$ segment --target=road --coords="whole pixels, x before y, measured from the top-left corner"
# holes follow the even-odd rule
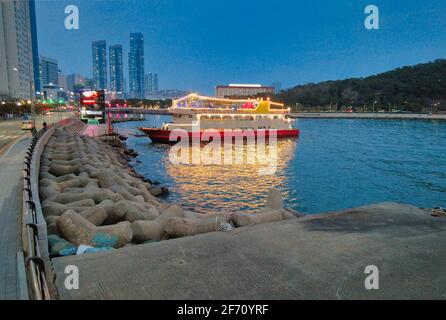
[[[24,298],[23,293],[23,288],[26,284],[24,273],[19,271],[21,265],[17,263],[17,256],[22,250],[22,241],[20,224],[22,209],[22,172],[24,155],[27,147],[31,139],[31,132],[28,130],[21,130],[21,120],[5,120],[0,122],[0,182],[0,223],[0,300],[7,299],[19,299]],[[64,118],[70,117],[73,113],[63,113],[50,116],[40,116],[36,118],[36,125],[37,129],[41,129],[43,121],[50,123],[58,121]]]
[[[0,299],[20,299],[18,264],[17,263],[17,252],[22,251],[20,227],[22,188],[21,171],[23,167],[23,157],[30,140],[30,138],[26,138],[13,145],[0,159],[0,180],[4,182],[0,184]]]
[[[21,120],[0,120],[0,156],[5,152],[7,148],[12,142],[17,141],[24,137],[31,137],[31,130],[21,130]],[[41,128],[44,121],[48,124],[62,119],[68,117],[72,115],[72,113],[65,112],[57,113],[56,112],[49,115],[41,115],[36,117],[36,126],[38,130]]]

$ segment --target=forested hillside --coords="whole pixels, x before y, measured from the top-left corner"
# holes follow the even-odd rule
[[[337,110],[341,111],[351,107],[357,111],[377,111],[381,110],[390,111],[402,110],[400,111],[427,112],[446,111],[446,59],[442,59],[432,62],[399,68],[391,71],[363,78],[353,78],[335,81],[327,81],[315,84],[311,83],[294,87],[290,89],[281,91],[276,97],[293,108],[297,107],[299,111],[307,110],[312,111]]]

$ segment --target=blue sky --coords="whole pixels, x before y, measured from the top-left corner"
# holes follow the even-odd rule
[[[143,32],[145,40],[145,71],[158,72],[160,80],[160,88],[176,88],[212,94],[216,84],[237,83],[260,83],[268,85],[274,82],[281,82],[283,89],[305,83],[369,75],[389,70],[400,66],[419,63],[446,57],[446,0],[407,0],[403,1],[389,0],[254,0],[68,0],[36,0],[39,53],[58,59],[60,67],[64,73],[80,73],[91,77],[92,71],[91,54],[91,40],[107,40],[107,45],[122,44],[124,49],[125,76],[128,80],[127,59],[130,32]],[[368,30],[364,28],[364,8],[370,4],[377,5],[380,11],[380,30]],[[69,3],[78,6],[80,13],[80,30],[66,30],[64,26],[65,15],[64,10]]]

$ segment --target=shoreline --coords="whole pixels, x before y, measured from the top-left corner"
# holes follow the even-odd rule
[[[292,112],[289,116],[293,118],[330,119],[389,119],[412,120],[446,120],[446,114],[409,113],[383,112],[306,112]],[[167,109],[160,109],[156,110],[135,108],[123,108],[119,109],[113,108],[110,113],[123,113],[138,115],[144,114],[145,115],[171,115]],[[140,121],[145,119],[133,119],[125,121],[117,121],[117,123],[131,121]]]
[[[388,119],[411,120],[446,120],[446,114],[434,114],[410,113],[359,113],[337,112],[305,112],[303,113],[291,113],[289,117],[296,118],[325,119]]]

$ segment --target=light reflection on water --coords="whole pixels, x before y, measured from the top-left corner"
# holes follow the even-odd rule
[[[168,158],[170,146],[151,144],[149,138],[129,136],[128,146],[137,150],[141,163],[133,163],[136,170],[151,179],[155,179],[168,186],[172,193],[166,199],[200,211],[252,209],[263,206],[267,192],[272,186],[280,189],[288,206],[303,212],[312,213],[336,210],[384,201],[394,201],[423,207],[446,206],[446,122],[435,121],[380,120],[300,119],[296,125],[302,132],[298,140],[278,140],[278,165],[274,175],[260,175],[256,165],[172,165]],[[115,125],[121,133],[135,133],[137,126],[160,126],[162,122],[171,120],[169,116],[147,116],[145,122],[131,122]]]
[[[253,209],[264,205],[265,197],[268,191],[272,186],[279,187],[284,186],[286,182],[283,173],[289,161],[295,154],[296,140],[279,140],[276,146],[270,146],[271,150],[277,150],[277,167],[271,168],[273,174],[263,174],[266,167],[264,160],[259,159],[253,154],[254,159],[248,160],[247,155],[252,154],[247,146],[243,146],[244,161],[240,163],[226,164],[223,160],[225,149],[219,146],[222,165],[180,164],[173,164],[166,159],[165,167],[168,174],[176,186],[175,191],[179,193],[184,204],[189,207],[198,207],[202,209],[211,209],[215,208],[228,211],[238,210]],[[190,152],[195,154],[201,151],[191,147]],[[284,189],[284,197],[289,196]],[[233,199],[237,199],[235,204]]]

